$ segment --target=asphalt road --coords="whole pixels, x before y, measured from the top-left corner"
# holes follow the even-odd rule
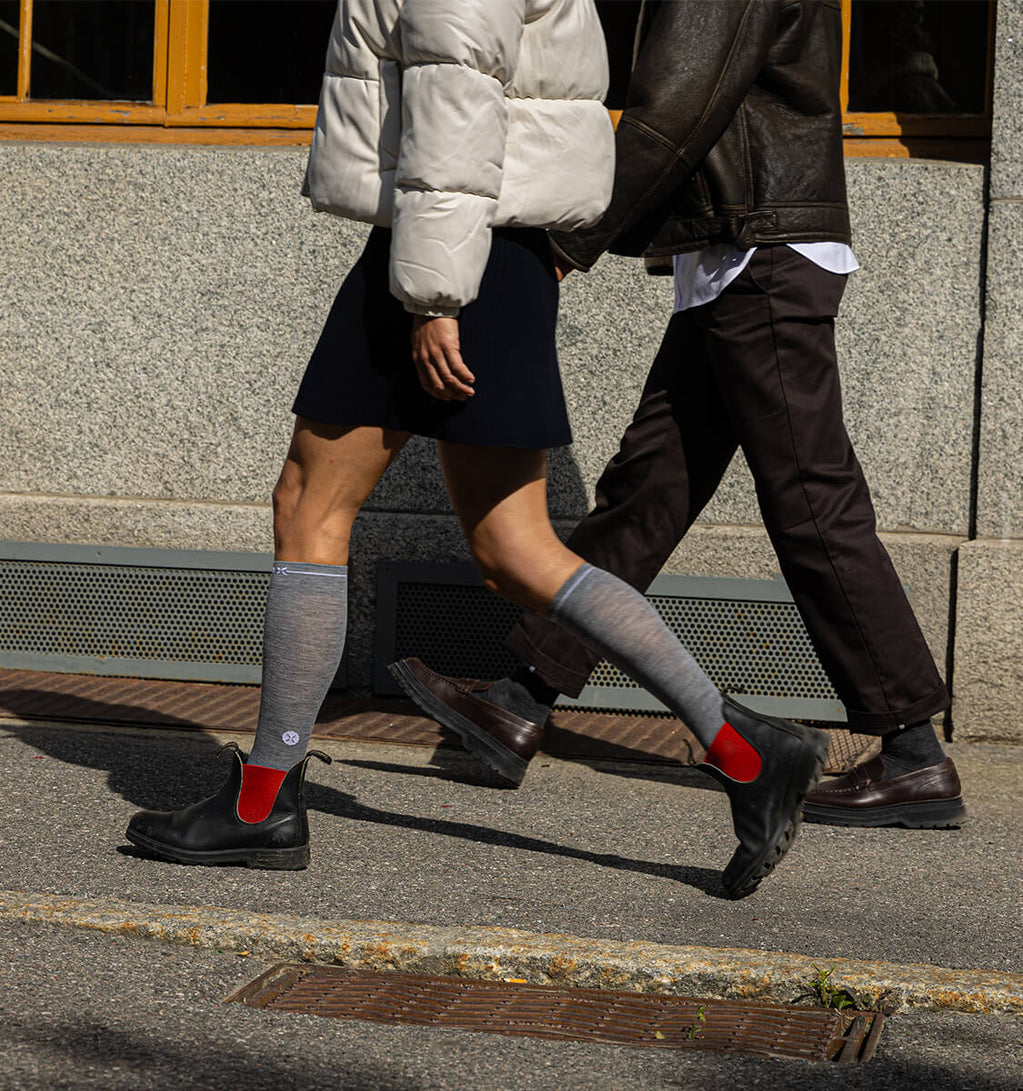
[[[826,960],[835,957],[930,963],[953,968],[1023,971],[1021,878],[1023,751],[1009,747],[963,746],[952,748],[965,784],[970,820],[963,829],[950,831],[860,830],[806,825],[784,865],[751,898],[735,903],[723,899],[718,876],[734,845],[723,794],[697,787],[693,771],[576,764],[544,758],[517,792],[486,787],[478,768],[459,752],[332,742],[333,766],[312,765],[309,791],[314,863],[303,873],[279,873],[181,867],[138,856],[122,838],[127,819],[139,806],[174,807],[219,788],[229,758],[214,759],[217,742],[209,736],[5,725],[0,734],[0,888],[175,905],[207,905],[326,918],[395,920],[444,925],[495,925],[600,938],[797,952]]]
[[[595,1091],[668,1088],[857,1089],[876,1091],[926,1087],[938,1091],[1016,1091],[1023,1083],[1023,1055],[1019,1018],[952,1014],[904,1014],[893,1017],[884,1027],[877,1056],[864,1066],[772,1060],[714,1053],[585,1045],[406,1026],[385,1026],[266,1011],[221,1002],[229,993],[267,967],[255,959],[36,924],[0,923],[0,1086],[6,1091],[97,1088],[109,1091],[165,1091],[236,1088],[252,1091],[343,1089],[347,1091],[489,1091],[493,1088]]]

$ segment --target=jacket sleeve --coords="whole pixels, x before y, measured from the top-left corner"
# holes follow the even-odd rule
[[[552,232],[552,244],[568,264],[587,271],[621,234],[656,210],[676,190],[685,184],[726,130],[763,67],[782,18],[783,0],[659,0],[636,60],[628,90],[626,104],[616,132],[616,170],[613,196],[608,210],[595,226],[575,233]]]
[[[491,231],[501,187],[507,129],[506,87],[514,78],[525,15],[525,0],[405,0],[400,17],[402,75],[402,132],[396,173],[390,275],[391,291],[412,313],[453,316],[476,297],[490,250]]]

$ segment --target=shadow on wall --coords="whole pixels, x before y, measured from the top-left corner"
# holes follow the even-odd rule
[[[368,499],[363,510],[380,512],[450,513],[451,509],[433,440],[413,436]],[[591,501],[571,446],[548,451],[548,503],[552,519],[579,519],[590,509]]]
[[[570,519],[577,520],[582,518],[593,505],[571,447],[553,449],[548,455],[548,503],[552,518]]]

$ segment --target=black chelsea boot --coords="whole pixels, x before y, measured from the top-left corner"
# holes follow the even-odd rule
[[[143,810],[131,817],[126,833],[127,839],[140,848],[174,862],[210,866],[215,865],[240,864],[259,869],[299,870],[307,866],[310,858],[308,825],[304,791],[304,780],[308,759],[315,757],[329,764],[330,757],[314,750],[287,773],[280,785],[271,811],[263,821],[248,822],[239,817],[238,807],[244,767],[242,752],[233,743],[224,748],[233,750],[232,767],[226,783],[214,796],[180,810],[163,812]]]

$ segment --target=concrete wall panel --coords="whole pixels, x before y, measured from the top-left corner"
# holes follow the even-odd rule
[[[995,200],[1020,196],[1023,191],[1023,112],[1019,109],[1023,96],[1023,0],[998,0],[995,41],[994,102],[991,167],[991,197]]]
[[[338,284],[360,249],[365,228],[312,214],[298,192],[305,152],[300,150],[1,144],[0,210],[9,229],[0,240],[7,303],[0,318],[0,357],[8,382],[0,423],[0,492],[183,499],[228,503],[264,501],[276,476],[290,427],[290,399]],[[981,195],[979,167],[883,161],[851,164],[850,180],[862,272],[853,278],[839,328],[849,426],[873,486],[882,527],[960,533],[965,529],[968,484],[970,387],[977,329],[977,273]],[[590,276],[574,275],[565,286],[559,342],[577,445],[557,459],[551,511],[571,518],[585,510],[594,482],[628,420],[672,307],[670,279],[648,277],[636,261],[608,258]],[[443,486],[427,444],[416,443],[370,501],[373,510],[436,511],[447,508]],[[705,517],[712,523],[758,522],[750,482],[740,459]]]
[[[990,210],[987,300],[982,388],[977,513],[977,533],[979,537],[1023,538],[1023,336],[1023,292],[1019,264],[1023,248],[1023,201],[995,201]]]
[[[1023,691],[1023,642],[1020,638],[1020,620],[1023,616],[1023,541],[987,541],[966,542],[959,550],[952,718],[957,739],[1023,743],[1023,713],[1019,694]]]
[[[0,360],[7,378],[0,438],[4,490],[21,492],[178,498],[235,502],[267,499],[290,428],[290,398],[341,276],[357,255],[360,233],[312,213],[299,193],[304,155],[294,150],[3,144],[0,148],[0,217],[5,226],[0,252],[7,301],[0,315]]]

